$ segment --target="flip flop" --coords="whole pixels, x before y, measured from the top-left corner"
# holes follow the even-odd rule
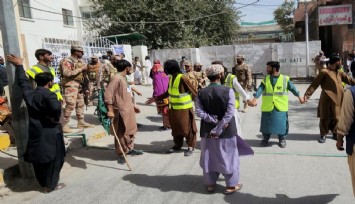
[[[207,186],[207,190],[210,194],[211,193],[215,191],[216,184],[211,184],[213,185],[209,185]]]
[[[60,184],[57,184],[56,188],[53,190],[60,190],[64,188],[65,187],[67,186],[63,183],[58,183]]]
[[[243,185],[244,184],[238,184],[237,186],[233,187],[226,187],[226,188],[223,193],[223,194],[228,195],[238,191],[242,189]]]

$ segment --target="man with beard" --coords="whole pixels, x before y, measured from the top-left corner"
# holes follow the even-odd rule
[[[340,61],[341,61],[340,55],[334,53],[330,56],[329,61],[330,65],[326,69],[322,69],[317,76],[313,81],[306,91],[304,95],[304,99],[306,102],[320,85],[322,89],[319,101],[317,115],[320,119],[319,125],[320,131],[320,137],[318,140],[319,143],[324,143],[326,140],[326,136],[330,130],[333,134],[333,139],[337,141],[337,131],[338,123],[340,116],[344,90],[342,82],[343,82],[349,85],[355,85],[355,80],[350,77],[344,72],[339,72],[341,65]]]
[[[244,155],[252,155],[253,151],[247,143],[246,143],[236,134],[237,130],[234,114],[235,110],[235,98],[233,90],[220,84],[224,81],[224,69],[220,64],[216,64],[206,69],[206,72],[210,82],[209,86],[199,91],[195,101],[196,113],[201,119],[201,126],[200,130],[201,142],[201,150],[200,165],[203,170],[203,179],[207,187],[208,192],[212,193],[215,189],[219,174],[223,174],[226,182],[226,188],[223,194],[231,194],[241,189],[243,185],[238,183],[239,179],[239,156]]]
[[[170,75],[168,90],[167,92],[158,97],[153,98],[149,98],[146,103],[149,104],[159,100],[162,100],[169,97],[169,119],[172,131],[172,135],[174,139],[174,146],[167,152],[169,153],[180,152],[182,148],[183,144],[183,139],[186,138],[186,142],[189,148],[185,151],[184,156],[189,156],[193,153],[196,142],[196,137],[197,129],[194,116],[193,109],[193,99],[196,97],[197,93],[194,87],[190,83],[188,78],[182,74],[181,70],[177,61],[173,60],[169,60],[164,63],[164,69],[166,73]]]
[[[186,61],[184,65],[185,73],[184,75],[189,79],[190,83],[194,88],[197,93],[198,87],[198,82],[195,75],[194,71],[192,70],[192,66],[190,62]]]
[[[134,155],[140,155],[144,152],[140,150],[133,149],[134,145],[134,141],[137,130],[137,126],[135,113],[139,113],[140,111],[138,107],[133,103],[131,94],[132,90],[128,85],[126,78],[130,68],[132,67],[131,63],[126,60],[117,60],[114,64],[114,66],[117,70],[118,73],[113,76],[109,84],[106,89],[104,98],[107,106],[108,110],[107,116],[112,120],[113,126],[122,147],[123,153],[121,150],[116,140],[115,139],[115,144],[116,152],[119,157],[117,162],[121,164],[125,163],[125,160],[123,154]]]
[[[59,122],[61,114],[61,104],[57,97],[57,95],[49,90],[54,85],[53,76],[50,72],[42,72],[37,74],[34,79],[37,86],[34,90],[31,86],[23,68],[22,59],[13,55],[8,55],[7,60],[15,65],[18,84],[21,88],[24,100],[28,108],[29,122],[28,130],[29,136],[26,151],[24,157],[26,161],[33,164],[35,174],[38,181],[43,188],[43,192],[52,192],[56,187],[58,188],[66,186],[63,183],[57,186],[59,179],[60,172],[64,162],[65,152],[62,128],[60,122]]]
[[[40,73],[47,72],[52,74],[54,78],[54,83],[55,83],[50,90],[51,91],[57,95],[58,100],[62,101],[63,99],[62,95],[61,95],[59,83],[59,79],[56,75],[55,70],[54,68],[50,66],[53,59],[52,52],[48,50],[44,49],[39,49],[35,51],[35,57],[37,58],[38,62],[38,63],[25,71],[28,76],[33,88],[36,88],[35,79],[36,74]]]
[[[266,63],[267,67],[267,71],[268,75],[262,80],[260,85],[257,90],[251,103],[252,107],[257,105],[257,100],[262,94],[262,104],[261,108],[262,112],[261,119],[260,131],[264,137],[261,142],[261,146],[267,146],[270,138],[271,134],[277,134],[279,139],[278,145],[282,148],[286,148],[286,143],[285,138],[288,134],[288,91],[290,91],[298,98],[300,103],[303,104],[304,102],[303,98],[299,96],[299,92],[290,80],[288,76],[280,74],[280,66],[279,62],[274,61],[270,61]]]

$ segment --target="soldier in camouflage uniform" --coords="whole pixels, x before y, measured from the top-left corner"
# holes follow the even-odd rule
[[[76,114],[78,121],[77,128],[82,128],[95,127],[88,123],[84,122],[84,94],[82,89],[84,77],[84,73],[87,69],[87,64],[81,60],[84,53],[82,47],[76,46],[71,46],[71,56],[62,60],[60,63],[60,69],[62,80],[61,82],[64,89],[64,98],[66,105],[63,111],[64,118],[63,131],[65,133],[71,133],[74,131],[68,127],[68,123],[70,119],[72,111],[76,108]]]
[[[243,55],[237,55],[236,60],[237,63],[236,64],[232,69],[232,73],[237,77],[238,81],[242,87],[245,91],[251,91],[252,89],[252,84],[251,86],[252,81],[251,70],[249,67],[244,61],[245,60]],[[244,108],[242,111],[242,112],[246,112],[248,107],[248,104],[244,103]]]
[[[184,74],[188,79],[191,85],[192,85],[196,92],[197,92],[198,88],[198,80],[197,80],[194,72],[192,68],[192,64],[190,62],[186,61],[184,63],[184,70],[185,70]]]
[[[87,75],[89,79],[89,100],[92,101],[93,99],[93,95],[94,89],[98,87],[99,85],[98,83],[97,85],[97,80],[100,67],[100,63],[97,56],[92,56],[91,58],[91,62],[88,66]]]
[[[206,79],[207,77],[205,72],[203,71],[202,70],[202,65],[200,63],[196,62],[194,65],[194,73],[196,80],[197,78],[198,84],[198,89],[204,88],[206,85]]]
[[[117,73],[117,70],[112,64],[109,60],[107,55],[103,55],[102,58],[101,65],[99,69],[99,72],[97,80],[98,88],[100,89],[102,85],[105,89],[109,83],[111,78]]]

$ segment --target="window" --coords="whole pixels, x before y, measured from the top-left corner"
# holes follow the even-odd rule
[[[18,0],[18,4],[19,12],[20,17],[27,18],[32,18],[30,4],[29,0]]]
[[[62,9],[63,21],[64,25],[74,26],[73,15],[72,11],[70,10]]]
[[[82,17],[88,19],[92,18],[92,13],[90,12],[82,12]]]

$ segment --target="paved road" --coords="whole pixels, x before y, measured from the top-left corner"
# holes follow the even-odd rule
[[[151,87],[137,86],[144,93],[142,97],[137,97],[137,103],[141,106],[142,113],[137,115],[138,122],[144,125],[138,132],[136,140],[136,148],[148,151],[142,156],[128,157],[134,172],[127,171],[127,167],[116,162],[117,157],[112,150],[81,147],[80,139],[72,139],[65,165],[61,175],[61,182],[65,183],[68,187],[48,194],[42,194],[25,182],[11,192],[9,196],[4,197],[2,203],[131,203],[264,203],[334,203],[345,204],[354,202],[345,152],[338,152],[335,147],[335,141],[328,139],[325,144],[320,144],[316,141],[319,137],[318,122],[316,115],[316,108],[320,90],[318,90],[306,105],[299,105],[296,97],[290,95],[290,109],[289,113],[290,133],[287,139],[287,146],[284,150],[277,146],[277,138],[273,136],[270,147],[259,147],[260,139],[259,127],[260,121],[260,105],[246,113],[242,115],[243,136],[256,152],[255,156],[241,158],[240,181],[245,186],[240,192],[227,196],[222,194],[224,182],[221,178],[218,184],[217,192],[213,194],[207,194],[202,182],[202,172],[199,166],[199,147],[191,157],[184,157],[183,153],[167,154],[162,152],[173,145],[170,132],[161,132],[157,129],[161,126],[161,119],[156,113],[154,105],[144,106],[145,98],[151,95]],[[113,148],[113,136],[107,136],[103,138],[89,141],[91,145]],[[303,94],[308,85],[302,84],[296,85]],[[86,113],[94,112],[91,107]]]

